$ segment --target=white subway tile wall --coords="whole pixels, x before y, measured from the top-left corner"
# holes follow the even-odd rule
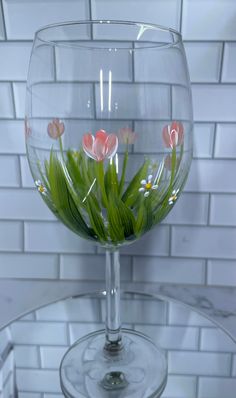
[[[232,174],[236,164],[236,114],[235,110],[236,92],[235,56],[236,52],[236,29],[233,16],[236,11],[236,4],[234,0],[209,0],[202,1],[194,0],[135,0],[122,1],[72,0],[66,2],[62,0],[49,0],[46,6],[43,0],[17,2],[9,0],[2,0],[0,10],[0,128],[2,132],[0,150],[0,232],[2,236],[0,247],[0,277],[30,278],[91,279],[104,279],[103,256],[96,256],[97,251],[88,243],[67,231],[65,227],[54,222],[53,216],[33,189],[33,182],[26,159],[23,129],[25,85],[29,57],[35,31],[44,25],[58,21],[76,19],[135,19],[166,25],[182,31],[193,89],[195,125],[194,138],[194,159],[185,191],[175,208],[165,220],[164,225],[153,231],[137,244],[123,249],[123,280],[152,280],[151,273],[157,281],[169,283],[219,284],[221,272],[226,284],[236,285],[236,280],[231,278],[236,259],[234,245],[236,221],[235,201],[236,185]],[[92,118],[94,110],[93,106],[83,110],[81,116]],[[120,68],[116,76],[123,81],[130,81],[132,75],[124,76]],[[91,87],[85,83],[83,93],[86,98],[91,98]],[[222,259],[217,267],[212,267],[212,259]],[[163,87],[163,93],[168,96],[168,87]],[[227,258],[231,260],[230,265],[225,267]],[[219,239],[220,244],[215,246],[215,239]],[[85,74],[90,71],[80,70]],[[123,63],[130,62],[124,58]],[[38,88],[43,93],[44,88]],[[58,109],[62,113],[66,110]]]
[[[236,165],[236,26],[235,22],[236,0],[123,0],[48,0],[24,0],[19,2],[10,0],[0,0],[0,126],[1,134],[0,157],[0,278],[10,278],[34,280],[38,278],[48,280],[57,279],[104,280],[104,255],[102,251],[70,232],[62,225],[57,222],[35,190],[27,161],[24,142],[25,86],[28,64],[34,32],[42,26],[57,21],[77,19],[135,19],[169,26],[182,31],[192,83],[195,125],[194,138],[194,158],[185,191],[174,209],[161,226],[147,235],[139,243],[122,248],[122,281],[139,281],[217,286],[236,286],[236,181],[234,177]],[[236,356],[232,359],[230,342],[221,337],[208,321],[197,315],[190,315],[176,304],[171,304],[168,311],[162,310],[153,302],[141,302],[123,306],[124,322],[132,322],[136,329],[145,332],[168,348],[172,374],[169,378],[163,398],[183,398],[184,394],[190,398],[195,398],[197,390],[199,398],[235,397],[235,379],[228,383],[230,375],[236,375]],[[99,308],[93,303],[87,313],[81,308],[78,315],[75,308],[68,309],[60,305],[43,309],[11,326],[11,333],[15,348],[16,375],[20,398],[42,398],[41,387],[45,390],[44,398],[61,398],[57,369],[59,360],[67,346],[86,333],[102,327],[104,316],[104,307]],[[129,82],[132,78],[132,68],[126,76],[118,67],[116,81]],[[91,100],[91,107],[82,109],[81,117],[92,118],[96,110]],[[84,82],[83,98],[93,100],[92,86]],[[168,86],[163,86],[163,101],[167,100],[169,93]],[[163,105],[154,103],[149,116],[155,115],[156,109]],[[82,68],[77,71],[88,79],[89,70]],[[181,343],[186,350],[182,353],[178,352],[177,346]],[[202,377],[203,364],[209,376]],[[49,71],[48,79],[54,79],[53,71]],[[8,378],[4,388],[12,388]],[[191,325],[187,333],[184,331],[186,323]],[[150,91],[150,99],[155,95],[155,88]],[[57,111],[62,115],[66,110],[59,107]],[[142,74],[136,72],[137,82]],[[39,86],[40,94],[44,93],[44,88]],[[0,344],[7,339],[1,335]],[[71,89],[68,70],[68,89]],[[145,144],[151,152],[152,145]],[[178,109],[173,109],[174,114],[178,115]],[[137,129],[141,127],[141,122],[137,122]],[[194,378],[193,372],[197,372],[199,376]],[[136,142],[135,151],[140,151]],[[216,351],[220,352],[216,359]]]
[[[129,320],[132,324],[124,324],[124,327],[132,327],[137,331],[144,333],[165,350],[169,361],[169,366],[167,386],[163,394],[163,398],[221,398],[224,387],[228,397],[234,397],[230,389],[235,387],[236,359],[236,345],[230,338],[212,323],[181,304],[168,303],[142,298],[137,295],[132,295],[132,303],[130,302],[131,296],[122,299],[123,307],[128,307],[132,304],[131,312],[133,316]],[[28,398],[38,398],[37,393],[41,393],[43,397],[56,398],[61,391],[58,384],[59,366],[60,362],[69,345],[90,332],[102,329],[101,316],[103,309],[104,299],[100,297],[80,297],[52,304],[47,307],[32,312],[28,318],[22,318],[10,325],[11,339],[13,344],[14,358],[16,369],[16,381],[19,397]],[[11,368],[13,358],[6,358],[1,376],[6,380]],[[147,313],[149,308],[153,308],[150,315],[143,318],[139,313]],[[220,395],[217,391],[217,386],[219,386]],[[99,316],[94,316],[95,311]],[[5,339],[6,345],[9,340]]]

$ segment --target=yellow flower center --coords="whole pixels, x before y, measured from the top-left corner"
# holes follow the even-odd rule
[[[39,192],[44,193],[45,191],[45,189],[43,185],[40,185],[38,188]]]
[[[152,185],[150,182],[146,184],[145,187],[147,190],[151,189]]]

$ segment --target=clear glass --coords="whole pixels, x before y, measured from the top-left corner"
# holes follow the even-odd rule
[[[181,35],[173,30],[145,23],[114,21],[82,21],[47,26],[36,33],[30,61],[27,86],[25,129],[27,154],[32,174],[38,191],[49,208],[67,227],[80,236],[106,249],[106,291],[107,305],[106,330],[86,337],[74,345],[64,357],[61,366],[61,383],[64,394],[69,397],[105,397],[112,393],[114,397],[159,397],[166,383],[167,366],[164,353],[144,336],[131,331],[121,332],[120,312],[119,247],[129,244],[137,240],[163,220],[177,201],[187,178],[192,156],[192,132],[193,126],[191,92],[187,65]],[[94,376],[94,367],[102,363],[99,373]],[[87,355],[91,355],[91,346],[94,354],[87,364]],[[156,377],[151,376],[150,369],[154,370]],[[150,368],[144,364],[150,363]]]

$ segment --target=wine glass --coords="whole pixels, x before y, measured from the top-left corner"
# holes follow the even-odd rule
[[[73,232],[106,250],[106,315],[105,330],[94,332],[77,341],[67,352],[61,361],[60,376],[62,391],[66,397],[93,397],[136,398],[159,397],[164,389],[167,378],[167,363],[164,352],[146,336],[136,331],[121,329],[120,304],[119,248],[136,241],[163,220],[175,204],[187,178],[192,156],[192,104],[188,70],[181,35],[174,30],[146,23],[118,21],[78,21],[47,26],[36,32],[30,61],[27,85],[25,131],[28,160],[37,189],[50,210]]]

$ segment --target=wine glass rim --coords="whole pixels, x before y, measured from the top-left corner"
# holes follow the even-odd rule
[[[75,48],[75,46],[58,40],[59,41],[42,38],[40,34],[48,29],[52,29],[62,27],[78,25],[98,25],[102,24],[113,25],[121,25],[140,26],[140,28],[152,29],[158,31],[160,31],[172,34],[173,41],[161,44],[154,41],[153,42],[149,41],[151,46],[140,46],[128,50],[133,51],[149,49],[156,49],[165,47],[173,47],[182,41],[182,36],[180,32],[172,28],[157,24],[146,22],[135,21],[125,20],[118,20],[96,19],[90,20],[86,20],[66,21],[57,23],[49,24],[38,29],[35,33],[35,38],[44,43],[50,44],[54,46],[63,46]],[[75,44],[77,48],[95,49],[99,49],[99,47],[87,46]],[[116,41],[115,39],[107,39],[106,41],[111,43]],[[127,48],[122,47],[118,50],[127,50]],[[117,41],[121,42],[123,41],[122,39]],[[141,40],[139,44],[142,44]],[[127,41],[132,41],[131,39]]]

